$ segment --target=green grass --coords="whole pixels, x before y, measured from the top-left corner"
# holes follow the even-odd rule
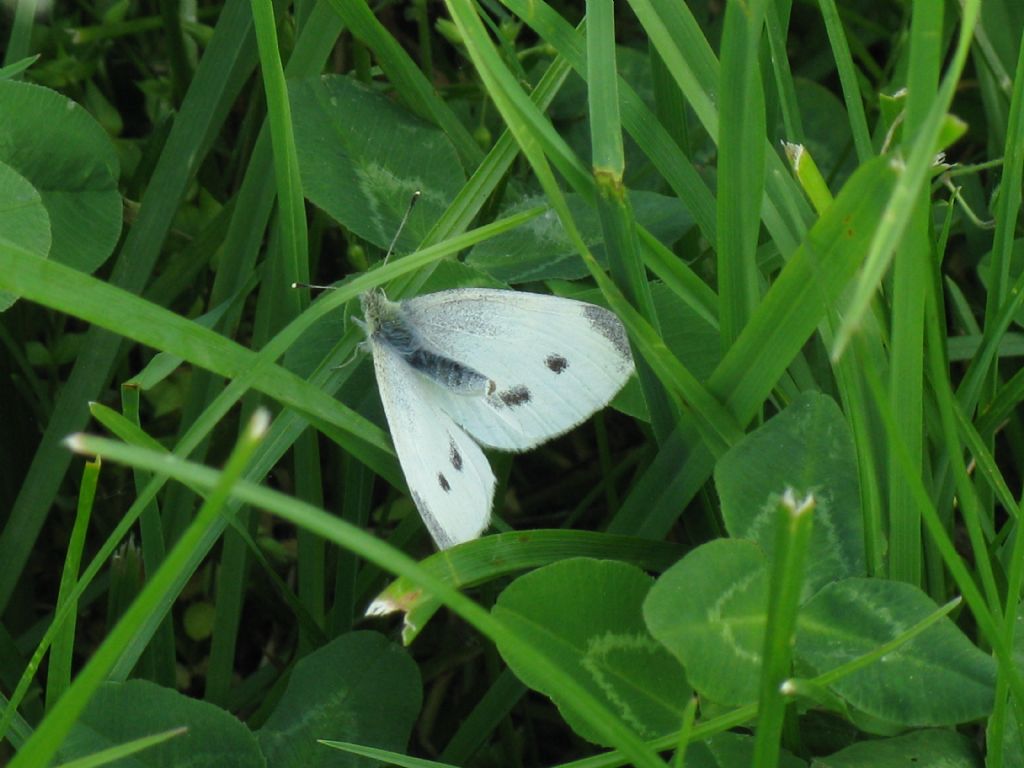
[[[119,759],[207,765],[362,765],[350,753],[400,765],[609,766],[983,765],[999,768],[1024,762],[1023,528],[1020,516],[1024,375],[1018,363],[1024,282],[1018,236],[1024,149],[1024,13],[1013,0],[946,2],[592,0],[586,9],[543,1],[277,4],[231,0],[199,9],[164,1],[155,15],[126,3],[55,7],[39,15],[23,0],[10,20],[0,85],[0,495],[0,761],[16,766],[117,764]],[[576,297],[612,308],[628,330],[637,374],[609,409],[572,432],[521,456],[488,454],[499,482],[491,528],[482,539],[437,553],[416,512],[384,422],[358,324],[358,295],[381,286],[395,299],[472,284]],[[387,264],[381,262],[414,190],[423,192]],[[320,296],[290,287],[305,281],[338,284]]]

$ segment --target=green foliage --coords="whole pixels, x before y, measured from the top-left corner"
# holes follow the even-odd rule
[[[272,4],[264,0],[159,4],[158,17],[131,0],[48,7],[16,2],[0,78],[0,764],[280,765],[649,766],[1012,766],[1024,764],[1024,534],[1020,505],[1022,426],[1020,212],[1024,157],[1024,12],[1015,0],[606,2],[548,4],[544,1]],[[393,299],[472,284],[578,297],[613,309],[627,328],[638,374],[603,415],[521,457],[491,455],[499,486],[489,536],[434,553],[395,459],[354,314],[361,292],[383,287]],[[289,284],[339,283],[313,301]],[[102,459],[83,466],[68,449]],[[402,228],[411,195],[423,194]]]
[[[415,664],[398,648],[376,633],[352,631],[311,653],[298,662],[277,705],[258,732],[259,742],[268,765],[289,766],[318,766],[359,765],[359,761],[344,762],[318,744],[316,739],[331,738],[332,733],[363,744],[399,750],[407,741],[421,705],[421,684]]]
[[[901,726],[926,726],[954,724],[981,718],[991,710],[996,668],[990,656],[977,649],[949,620],[944,620],[882,657],[878,662],[860,669],[834,684],[834,691],[866,715]],[[934,602],[912,585],[883,580],[849,579],[826,586],[802,607],[796,647],[797,656],[813,671],[819,673],[852,661],[889,642],[936,610]]]
[[[107,683],[99,688],[57,755],[63,760],[79,758],[134,738],[181,726],[187,727],[187,732],[142,752],[134,758],[139,765],[166,766],[188,763],[201,766],[223,766],[230,768],[265,765],[256,738],[245,725],[221,709],[143,680],[131,680],[121,683]]]
[[[648,740],[671,732],[677,727],[690,692],[681,668],[645,628],[640,606],[651,585],[651,579],[638,569],[623,563],[585,559],[570,559],[541,568],[519,578],[502,592],[492,610],[499,621],[528,637],[533,648],[550,655],[562,667],[588,687],[640,735]],[[498,643],[500,651],[514,672],[530,686],[551,696],[575,731],[594,742],[602,739],[574,714],[572,699],[564,700],[559,689],[533,674],[532,666]]]
[[[735,705],[748,703],[756,700],[757,672],[760,666],[767,598],[767,576],[763,555],[752,541],[722,539],[705,544],[694,550],[665,574],[652,589],[644,605],[645,618],[651,631],[680,661],[687,670],[690,683],[711,701]]]
[[[465,183],[458,156],[444,133],[352,79],[340,76],[307,78],[289,81],[289,95],[295,128],[295,141],[304,192],[308,199],[358,237],[385,250],[398,230],[410,198],[418,189],[422,193],[397,243],[400,253],[414,249]]]
[[[835,402],[826,396],[808,392],[800,395],[795,402],[761,428],[747,435],[719,460],[715,472],[715,484],[720,497],[723,522],[731,538],[750,540],[758,544],[770,560],[774,553],[775,506],[788,487],[801,495],[812,494],[815,500],[814,524],[810,546],[813,556],[807,565],[806,589],[810,594],[833,580],[865,574],[862,517],[853,441],[848,426]]]
[[[897,737],[852,745],[824,759],[814,761],[814,768],[908,768],[919,765],[927,765],[939,768],[976,768],[982,764],[967,738],[954,732],[933,730],[921,730]]]
[[[0,81],[0,111],[18,118],[4,121],[0,131],[0,162],[8,226],[3,228],[5,238],[37,254],[67,264],[85,272],[93,272],[110,256],[121,230],[121,202],[118,191],[119,162],[109,138],[94,118],[77,103],[45,88],[15,81]],[[0,294],[0,306],[5,307],[11,302]]]
[[[556,218],[549,215],[539,217],[513,232],[486,241],[477,246],[467,255],[466,262],[505,283],[512,285],[541,280],[563,279],[570,280],[582,278],[587,274],[586,267]],[[631,196],[634,212],[638,223],[665,244],[675,243],[692,225],[692,219],[678,201],[669,196],[640,191]],[[577,195],[567,195],[567,202],[586,242],[600,263],[607,264],[600,222],[595,210]],[[517,203],[512,210],[526,210],[544,204],[543,196],[530,196]]]

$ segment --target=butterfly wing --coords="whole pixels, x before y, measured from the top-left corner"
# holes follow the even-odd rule
[[[444,549],[478,537],[488,523],[494,493],[495,477],[481,449],[439,406],[442,390],[437,384],[415,372],[401,355],[388,345],[374,342],[371,337],[371,346],[379,392],[398,457],[415,504],[438,547]]]
[[[635,370],[625,332],[618,318],[606,309],[582,302],[546,295],[494,289],[458,289],[429,294],[401,302],[402,317],[434,351],[488,377],[495,385],[486,395],[461,394],[438,386],[438,404],[481,444],[505,450],[523,451],[573,428],[610,401]]]

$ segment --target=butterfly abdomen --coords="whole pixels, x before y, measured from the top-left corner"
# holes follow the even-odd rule
[[[421,347],[404,356],[413,368],[457,394],[489,394],[494,388],[493,382],[485,376],[461,363]]]
[[[487,377],[472,368],[432,350],[413,327],[402,316],[401,305],[390,303],[384,306],[375,305],[371,308],[377,313],[372,317],[371,332],[375,341],[388,346],[400,355],[407,364],[419,373],[436,382],[443,387],[458,394],[490,394],[494,388],[493,382]]]

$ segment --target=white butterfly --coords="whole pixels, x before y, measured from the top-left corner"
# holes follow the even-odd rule
[[[607,404],[635,370],[626,334],[620,320],[606,309],[583,302],[546,295],[504,290],[470,288],[447,290],[397,302],[389,301],[380,290],[361,295],[361,302],[380,395],[396,450],[414,502],[439,548],[444,549],[478,537],[488,524],[496,478],[480,446],[522,452],[569,430]]]

